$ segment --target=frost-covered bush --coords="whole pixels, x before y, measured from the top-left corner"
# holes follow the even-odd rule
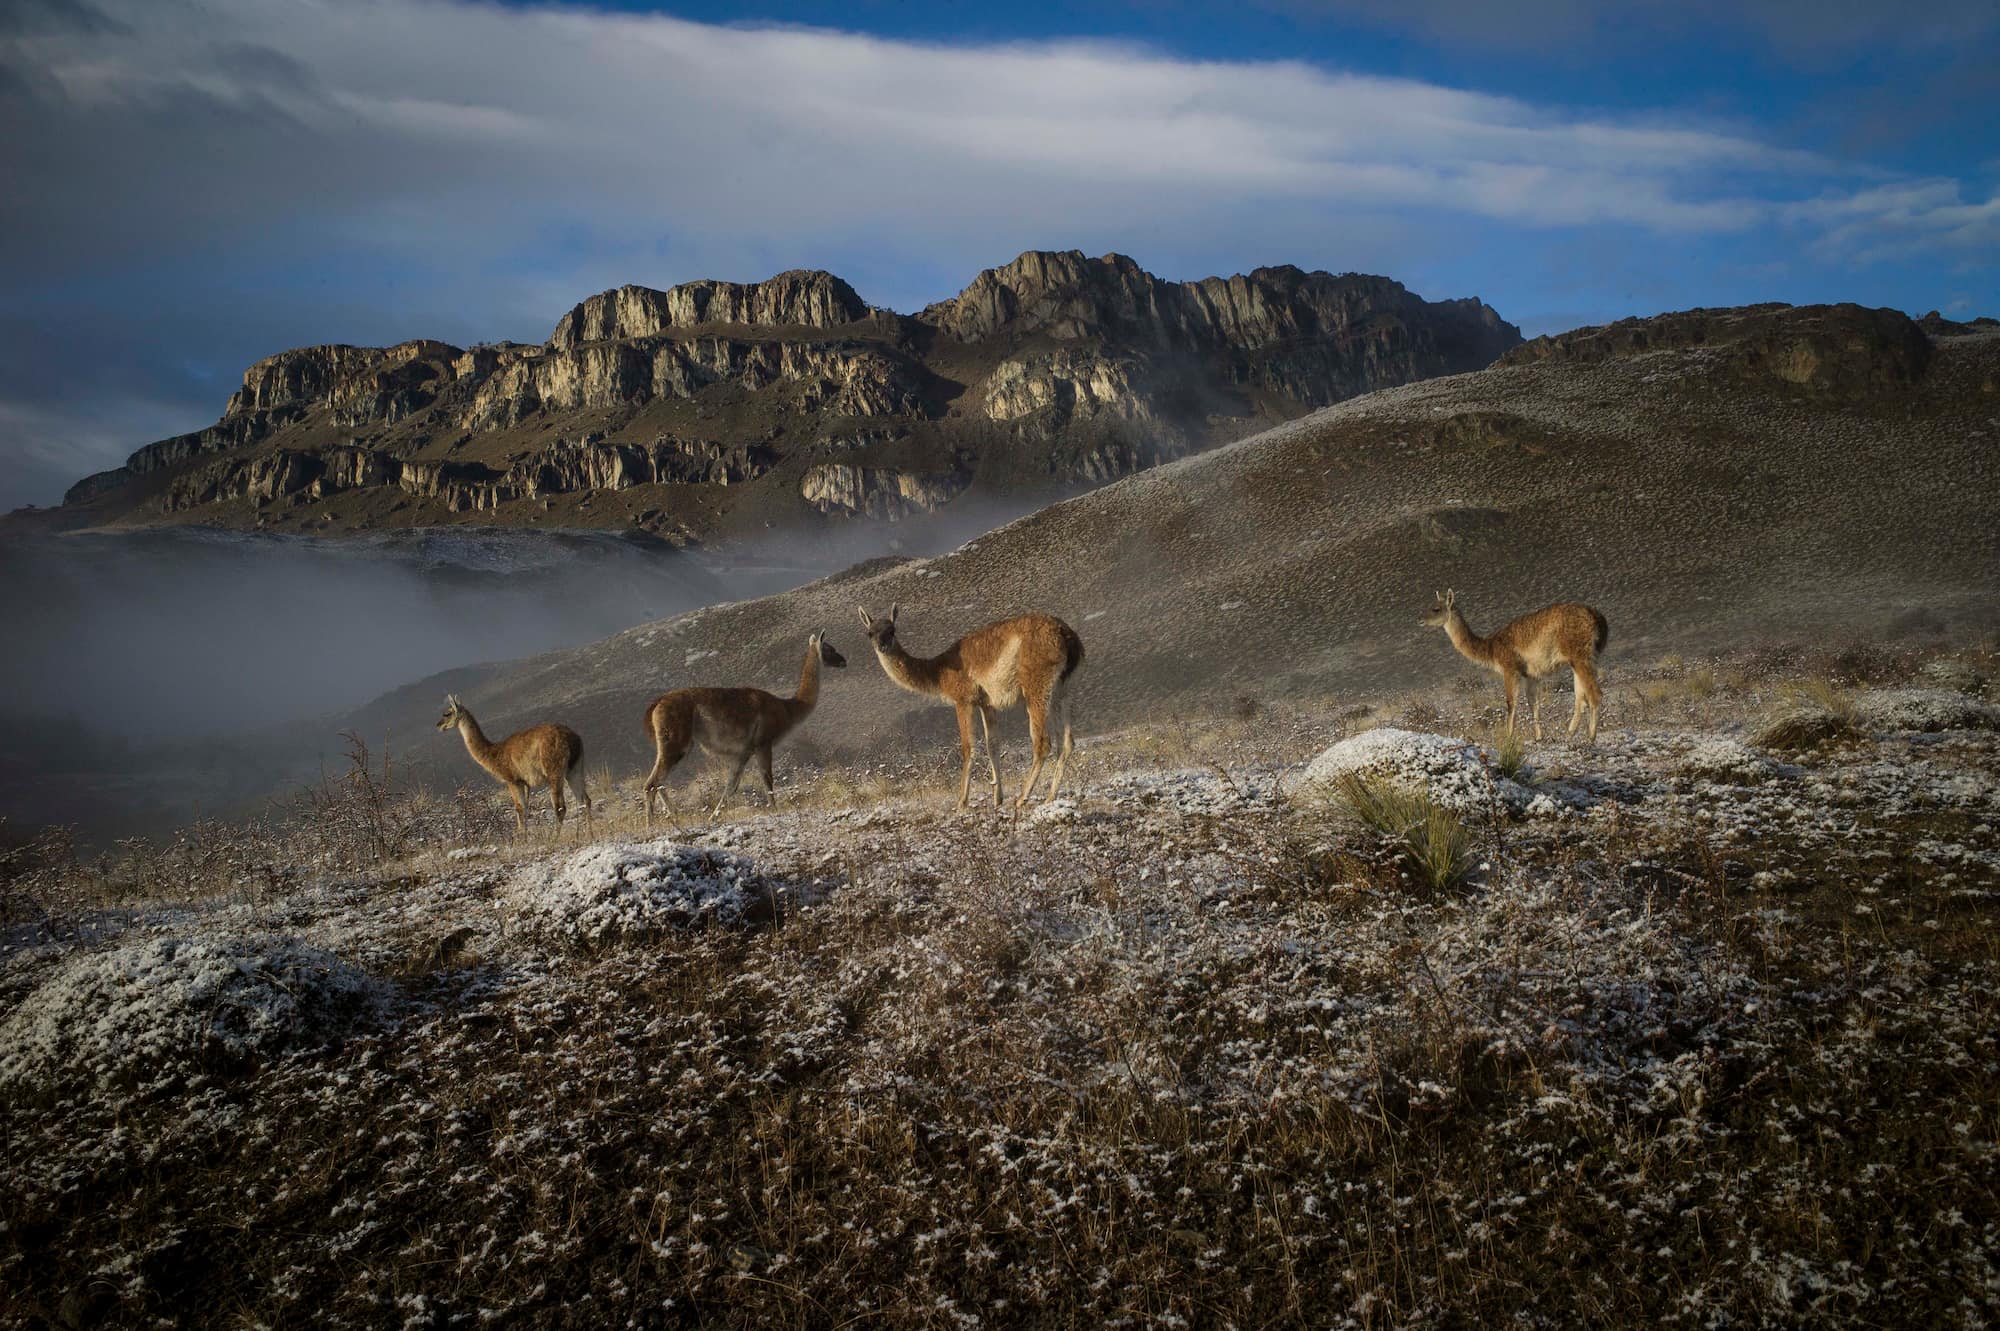
[[[1769,780],[1778,774],[1778,767],[1773,761],[1738,740],[1720,736],[1707,736],[1698,741],[1678,760],[1677,769],[1684,776],[1732,785],[1751,785]]]
[[[1301,786],[1322,793],[1332,790],[1343,776],[1351,774],[1376,778],[1424,792],[1438,805],[1459,813],[1488,808],[1496,795],[1503,806],[1518,810],[1529,805],[1531,793],[1512,780],[1491,773],[1477,744],[1428,733],[1381,727],[1349,738],[1322,751],[1307,768]]]
[[[1865,694],[1858,700],[1857,709],[1864,724],[1882,730],[1933,732],[1972,728],[1989,729],[2000,728],[2000,708],[1957,692],[1943,689],[1913,689],[1876,690]]]
[[[169,1080],[189,1071],[237,1066],[263,1057],[326,1043],[383,1014],[391,995],[387,985],[332,954],[286,940],[232,938],[167,938],[151,938],[100,952],[78,953],[22,1001],[0,1026],[0,1088],[53,1090],[81,1084],[126,1085]]]
[[[729,851],[676,846],[666,841],[649,844],[601,844],[519,868],[506,886],[519,928],[579,944],[595,945],[709,923],[741,924],[774,895],[774,886],[749,858]]]

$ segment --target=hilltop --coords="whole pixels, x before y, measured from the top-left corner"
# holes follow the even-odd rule
[[[141,447],[122,467],[80,480],[54,512],[16,515],[43,528],[164,522],[327,532],[465,522],[510,526],[639,528],[679,543],[854,517],[893,518],[932,511],[967,496],[1017,500],[1013,511],[1244,435],[1362,392],[1482,367],[1521,341],[1518,330],[1476,299],[1425,302],[1389,278],[1274,267],[1193,282],[1165,282],[1123,256],[1033,251],[982,273],[957,296],[909,316],[870,305],[833,273],[795,270],[752,284],[700,280],[663,291],[629,285],[582,300],[540,344],[455,345],[420,339],[385,348],[324,345],[286,351],[252,364],[216,425]]]

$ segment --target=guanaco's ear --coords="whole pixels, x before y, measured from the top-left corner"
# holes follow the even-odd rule
[[[899,605],[892,602],[888,617],[891,625],[895,623],[898,613]]]
[[[869,614],[864,607],[857,606],[857,611],[864,630],[872,628],[872,623]]]

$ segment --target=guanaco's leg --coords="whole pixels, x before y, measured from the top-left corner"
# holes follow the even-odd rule
[[[757,754],[760,773],[768,799],[775,806],[775,796],[773,776],[773,753],[771,745],[767,744],[758,749]]]
[[[1511,732],[1515,727],[1516,711],[1519,682],[1517,674],[1511,671],[1503,672],[1503,683],[1506,713],[1505,726]]]
[[[1049,786],[1047,799],[1053,800],[1056,796],[1072,746],[1072,738],[1068,707],[1067,689],[1060,681],[1055,687],[1053,695],[1061,733],[1061,741]]]
[[[1002,802],[1002,781],[994,749],[991,733],[991,724],[993,711],[990,707],[980,706],[979,714],[984,745],[989,764],[990,780],[993,792],[994,808],[999,808]]]
[[[1588,739],[1593,745],[1598,733],[1601,693],[1593,663],[1575,667],[1575,678],[1579,696],[1590,712]]]
[[[1539,682],[1533,676],[1528,676],[1523,678],[1532,720],[1536,741],[1543,739],[1543,734],[1539,716],[1539,709],[1543,691]]]
[[[553,835],[559,838],[566,815],[566,804],[564,790],[564,779],[560,772],[547,781],[556,822]]]
[[[527,789],[526,782],[509,782],[509,789],[516,809],[518,830],[524,834],[527,829],[525,812]]]
[[[594,805],[587,790],[584,778],[579,767],[571,774],[572,789],[583,809],[586,824],[594,822]]]
[[[969,786],[973,755],[972,720],[971,704],[956,704],[956,714],[959,732],[962,760],[961,786],[956,807],[961,811],[967,807],[969,796]]]
[[[725,787],[716,804],[711,816],[719,815],[726,802],[737,794],[743,774],[754,752],[746,751],[732,760],[732,766]]]
[[[1017,808],[1026,803],[1036,785],[1050,747],[1047,732],[1047,716],[1051,690],[1045,689],[1038,694],[1029,693],[1025,700],[1028,717],[1032,755],[1032,762],[1021,793],[1016,802]]]
[[[672,816],[672,806],[664,787],[667,776],[685,754],[689,743],[687,734],[674,733],[671,737],[663,724],[655,730],[656,760],[646,780],[644,789],[647,827],[652,827],[656,792],[661,803]]]

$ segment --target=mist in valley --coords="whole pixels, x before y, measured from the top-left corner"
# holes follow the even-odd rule
[[[180,527],[0,540],[0,614],[11,631],[0,665],[0,815],[16,828],[59,820],[99,833],[165,827],[196,809],[244,808],[247,792],[283,784],[340,749],[338,737],[315,723],[441,671],[571,647],[704,606],[776,593],[873,557],[923,557],[946,550],[1026,511],[1030,505],[973,502],[892,522],[857,520],[769,530],[712,548],[680,549],[639,533],[436,528],[321,538]],[[662,662],[659,687],[675,688],[674,663]]]

